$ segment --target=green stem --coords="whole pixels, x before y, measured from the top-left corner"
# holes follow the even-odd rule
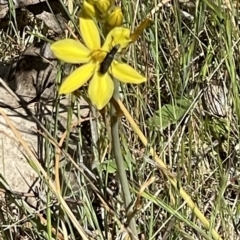
[[[132,202],[131,199],[130,191],[126,173],[125,171],[124,162],[122,155],[120,144],[119,134],[118,119],[116,112],[116,111],[113,105],[111,105],[111,124],[112,144],[113,150],[116,162],[118,175],[122,189],[124,202],[125,206],[125,209],[128,209],[127,215],[132,213],[132,209],[130,206]],[[129,226],[131,230],[132,239],[138,239],[136,224],[134,216],[130,221]],[[119,98],[119,82],[116,80],[114,80],[114,86],[115,86],[113,98],[117,99]]]

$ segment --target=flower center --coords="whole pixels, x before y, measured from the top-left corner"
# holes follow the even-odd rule
[[[95,62],[102,62],[107,54],[107,53],[99,49],[98,50],[94,50],[91,55],[92,60]]]

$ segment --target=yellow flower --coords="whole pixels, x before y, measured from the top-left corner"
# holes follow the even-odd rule
[[[130,34],[131,34],[129,29],[120,27],[116,28],[109,32],[102,47],[101,46],[101,41],[98,29],[93,20],[88,18],[80,18],[80,31],[85,45],[78,41],[70,39],[66,39],[58,41],[52,44],[51,48],[56,57],[64,62],[81,64],[81,66],[71,73],[65,80],[60,87],[59,94],[68,94],[73,92],[78,89],[89,80],[90,80],[88,91],[89,97],[91,101],[98,109],[102,109],[109,101],[113,95],[114,87],[112,77],[113,77],[125,83],[133,83],[137,84],[146,81],[145,77],[141,75],[134,69],[130,66],[117,60],[113,60],[110,67],[107,70],[103,75],[99,70],[102,62],[105,58],[108,52],[110,52],[117,44],[119,48],[118,51],[128,46],[131,42]]]

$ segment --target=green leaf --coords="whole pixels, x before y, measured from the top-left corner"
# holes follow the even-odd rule
[[[168,127],[169,125],[177,123],[183,116],[190,106],[192,102],[187,99],[177,99],[174,105],[170,104],[167,104],[163,106],[157,111],[155,113],[152,117],[148,119],[148,125],[152,127],[164,129]],[[159,125],[161,124],[162,126]]]

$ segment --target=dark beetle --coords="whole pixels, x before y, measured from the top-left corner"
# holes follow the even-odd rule
[[[114,58],[114,57],[118,51],[119,47],[120,49],[120,44],[117,45],[116,44],[106,56],[101,63],[100,66],[99,72],[102,74],[105,74],[108,70]]]

